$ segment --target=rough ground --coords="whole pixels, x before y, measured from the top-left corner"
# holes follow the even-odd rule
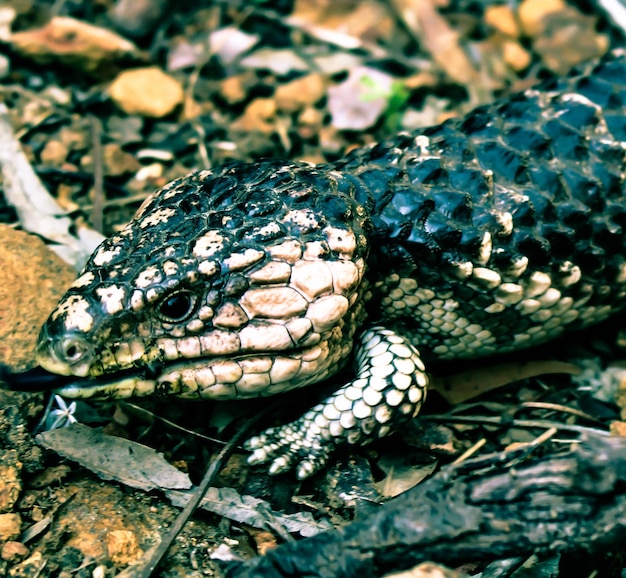
[[[213,166],[228,159],[254,160],[266,156],[323,162],[396,131],[435,124],[569,68],[624,43],[623,30],[596,3],[555,0],[342,0],[171,2],[163,0],[36,1],[8,0],[0,4],[0,99],[8,109],[9,126],[34,170],[78,231],[94,228],[107,235],[123,226],[150,192],[194,168]],[[156,572],[160,576],[222,576],[228,557],[253,557],[286,540],[342,525],[425,478],[471,449],[477,456],[540,439],[540,454],[566,449],[584,427],[626,435],[626,386],[622,381],[618,332],[610,325],[544,351],[525,355],[526,371],[478,366],[468,381],[458,380],[449,405],[435,394],[427,416],[403,436],[342,457],[309,482],[297,484],[291,477],[269,478],[261,468],[249,469],[241,452],[230,459],[211,492],[212,505],[194,514]],[[241,416],[256,412],[259,404],[95,404],[66,408],[65,415],[115,436],[88,441],[86,449],[106,444],[86,457],[76,457],[86,436],[51,436],[44,449],[33,441],[34,432],[49,428],[65,407],[43,394],[0,391],[0,576],[114,576],[154,545],[176,518],[182,499],[162,473],[175,466],[196,485],[221,445],[195,436],[192,431],[228,441]],[[6,173],[0,184],[0,362],[16,371],[31,366],[37,330],[75,273],[25,229],[49,238],[38,211],[15,208]],[[525,560],[541,576],[618,576],[625,565],[623,549],[590,557],[580,553]],[[574,362],[586,370],[575,382],[566,374],[526,380],[473,400],[487,389],[530,375],[553,373],[553,360]],[[274,415],[277,422],[291,419],[320,392],[300,393],[281,404],[290,408]],[[477,575],[485,569],[469,557],[463,567],[424,569],[422,575]],[[126,456],[139,453],[136,441],[163,454],[162,459],[151,453],[129,464]],[[523,575],[496,569],[493,565],[484,575]]]

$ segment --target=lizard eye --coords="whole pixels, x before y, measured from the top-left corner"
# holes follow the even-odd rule
[[[157,309],[158,316],[164,321],[169,322],[179,322],[184,320],[190,316],[195,309],[197,301],[197,296],[189,290],[180,290],[164,298],[158,306]]]

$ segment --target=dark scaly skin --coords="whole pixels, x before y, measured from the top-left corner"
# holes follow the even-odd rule
[[[333,165],[319,166],[289,162],[234,163],[214,170],[197,172],[171,183],[150,198],[125,230],[104,242],[42,329],[37,360],[51,372],[82,377],[58,392],[69,397],[124,397],[157,393],[190,398],[238,398],[268,395],[318,382],[336,373],[354,355],[357,377],[296,422],[249,440],[253,462],[274,460],[271,471],[280,472],[296,464],[300,478],[320,467],[337,442],[362,443],[386,434],[415,415],[423,402],[427,382],[422,361],[467,358],[526,348],[599,321],[623,307],[626,290],[626,58],[621,51],[560,79],[417,134],[403,134],[373,147],[358,150]]]

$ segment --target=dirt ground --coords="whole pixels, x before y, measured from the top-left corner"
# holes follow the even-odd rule
[[[251,161],[268,157],[323,163],[337,159],[351,149],[395,133],[436,124],[524,88],[624,44],[624,30],[595,3],[558,0],[339,0],[171,2],[163,0],[34,1],[8,0],[0,4],[0,102],[6,106],[0,143],[6,152],[18,141],[27,162],[68,220],[65,235],[118,232],[152,191],[196,168],[211,167],[232,159]],[[477,363],[469,383],[457,383],[457,396],[433,395],[426,419],[412,425],[402,436],[335,457],[324,471],[302,483],[290,476],[270,477],[263,468],[247,466],[244,451],[237,451],[221,470],[204,506],[191,517],[155,572],[158,576],[225,576],[230,560],[257,557],[278,544],[341,526],[421,481],[467,452],[492,452],[542,438],[542,453],[557,452],[578,436],[577,426],[626,435],[626,389],[618,322],[524,357],[524,372]],[[144,556],[165,535],[207,467],[243,421],[258,411],[259,403],[190,403],[152,400],[139,403],[67,403],[47,393],[0,390],[0,576],[112,577]],[[50,232],[45,199],[22,205],[16,201],[15,182],[4,169],[0,189],[0,362],[12,372],[32,367],[38,329],[76,274],[76,262],[69,266],[43,243],[59,239]],[[521,561],[541,576],[620,576],[624,548],[592,557],[552,554]],[[317,389],[283,397],[265,423],[289,421],[320,398]],[[514,571],[491,574],[470,558],[463,567],[430,569],[428,575],[530,575]],[[76,421],[95,430],[96,436],[79,429],[71,437],[62,426]],[[566,375],[576,371],[569,363],[584,367],[582,376]]]

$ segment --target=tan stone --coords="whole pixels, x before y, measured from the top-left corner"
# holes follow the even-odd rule
[[[275,128],[273,122],[276,112],[276,103],[274,99],[266,98],[258,98],[249,103],[243,115],[232,124],[237,129],[246,132],[256,131],[268,134],[273,132]]]
[[[0,553],[0,557],[5,560],[11,563],[16,563],[24,559],[28,555],[29,551],[27,547],[23,544],[19,542],[13,541],[8,541],[3,545]]]
[[[545,28],[545,19],[548,14],[564,10],[566,6],[563,0],[526,0],[520,5],[518,13],[521,26],[525,35],[532,37],[540,35]]]
[[[95,26],[73,18],[55,16],[45,26],[12,34],[10,40],[15,51],[41,64],[46,64],[59,62],[73,68],[75,72],[82,71],[99,76],[110,71],[120,59],[131,57],[140,58],[139,51],[133,43],[105,28]]]
[[[19,537],[21,528],[21,519],[19,515],[14,513],[7,513],[3,514],[0,514],[0,542],[8,541],[17,539]]]
[[[122,565],[127,565],[143,556],[143,551],[139,546],[135,535],[132,531],[126,530],[114,530],[106,534],[106,543],[108,556],[115,564]]]
[[[296,112],[319,101],[325,95],[326,89],[326,80],[320,73],[312,73],[282,85],[277,88],[275,94],[276,105],[278,109],[290,113]]]
[[[516,38],[520,36],[520,28],[515,16],[511,7],[507,5],[501,5],[499,6],[490,6],[486,8],[485,15],[485,20],[488,25],[505,36]]]
[[[243,101],[247,95],[243,85],[243,80],[241,76],[236,75],[228,77],[221,82],[221,93],[224,99],[230,104],[235,104]]]
[[[514,70],[518,72],[525,69],[530,65],[532,58],[529,52],[525,49],[516,41],[511,40],[503,42],[502,47],[504,61]]]
[[[18,462],[16,463],[0,465],[0,512],[7,512],[11,511],[18,499],[22,488],[22,484],[20,474],[20,468],[21,464]],[[4,455],[2,457],[12,460],[17,457],[14,454]]]
[[[153,66],[125,71],[119,74],[112,83],[109,89],[109,93],[112,99],[118,107],[128,114],[137,114],[148,117],[160,118],[169,114],[184,101],[184,91],[179,81],[162,71],[159,67]]]
[[[58,140],[49,140],[44,147],[40,154],[42,163],[47,166],[51,166],[58,167],[64,163],[68,154],[68,147],[62,142]]]

